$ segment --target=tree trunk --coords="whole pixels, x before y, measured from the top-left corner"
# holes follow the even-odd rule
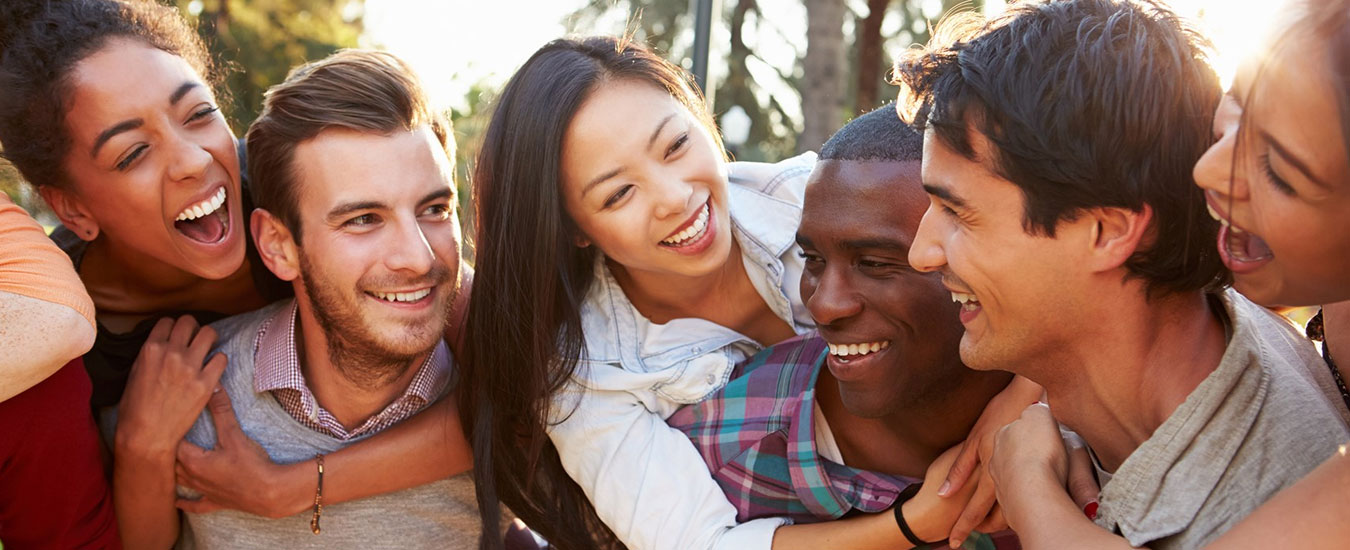
[[[856,39],[858,43],[858,73],[857,88],[854,105],[854,114],[863,114],[879,106],[878,99],[880,82],[884,68],[881,27],[891,0],[868,0],[868,15],[862,23],[860,32]]]
[[[804,123],[803,130],[797,141],[797,151],[817,150],[823,143],[841,124],[844,106],[846,62],[843,24],[846,8],[843,0],[806,0],[808,22],[806,51],[801,92]]]

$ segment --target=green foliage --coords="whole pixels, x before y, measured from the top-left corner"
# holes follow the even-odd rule
[[[176,0],[177,5],[191,21],[195,22],[213,53],[225,68],[225,87],[229,101],[225,105],[228,118],[240,134],[255,119],[261,108],[264,92],[271,86],[282,81],[292,68],[305,62],[322,58],[341,48],[355,47],[362,30],[363,0]]]

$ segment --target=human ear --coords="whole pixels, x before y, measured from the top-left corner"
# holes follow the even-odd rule
[[[293,281],[300,276],[298,247],[291,232],[280,219],[263,209],[257,207],[252,213],[250,220],[253,237],[260,256],[265,265],[280,279],[286,281]]]
[[[64,226],[85,241],[93,241],[100,233],[99,224],[92,214],[79,198],[72,192],[49,185],[45,185],[38,188],[39,193]]]
[[[1085,218],[1092,224],[1090,239],[1091,250],[1089,256],[1090,267],[1095,271],[1107,271],[1119,268],[1136,252],[1147,236],[1152,218],[1152,208],[1146,203],[1141,210],[1136,212],[1126,208],[1112,207],[1095,208],[1087,211]]]

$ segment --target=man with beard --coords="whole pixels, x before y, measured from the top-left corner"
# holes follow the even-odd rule
[[[876,544],[899,548],[945,540],[977,484],[971,483],[953,499],[936,496],[957,449],[992,398],[1010,384],[1012,374],[973,371],[961,363],[957,347],[962,333],[955,306],[937,274],[920,272],[908,266],[907,254],[928,201],[919,179],[923,135],[899,119],[893,104],[853,120],[825,143],[809,178],[797,237],[804,263],[800,293],[819,330],[772,346],[738,367],[731,382],[707,399],[680,409],[667,422],[690,437],[738,513],[737,521],[786,516],[797,522],[819,522],[853,515],[884,513],[876,534]],[[1005,531],[992,539],[976,533],[973,543],[979,548],[1016,548],[1016,538]],[[993,532],[1002,526],[996,514],[980,526]]]
[[[197,548],[406,547],[477,547],[479,523],[472,479],[464,474],[401,491],[333,505],[323,505],[323,456],[378,432],[418,412],[450,391],[453,358],[442,336],[447,315],[459,288],[460,240],[451,162],[453,146],[445,121],[431,112],[419,82],[403,62],[386,53],[347,50],[294,71],[286,82],[270,89],[263,113],[248,132],[249,175],[258,209],[252,213],[253,238],[265,267],[294,286],[295,298],[212,325],[221,337],[214,351],[226,354],[230,363],[220,381],[233,407],[211,407],[188,433],[186,440],[210,448],[216,441],[216,422],[227,437],[240,430],[280,463],[311,462],[316,473],[313,510],[276,520],[232,510],[185,514],[180,542]],[[193,498],[193,492],[180,487],[180,495]]]

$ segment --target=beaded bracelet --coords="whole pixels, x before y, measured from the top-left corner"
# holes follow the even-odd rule
[[[319,535],[321,531],[320,526],[320,519],[323,507],[322,502],[322,496],[324,469],[324,454],[316,454],[317,466],[317,473],[318,479],[314,503],[313,515],[311,521],[311,528],[314,535]]]

